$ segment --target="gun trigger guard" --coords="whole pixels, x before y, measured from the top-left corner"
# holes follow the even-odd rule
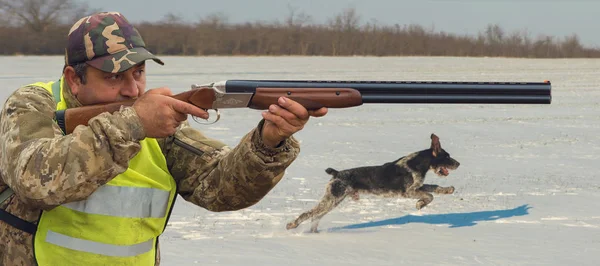
[[[220,111],[218,109],[214,109],[217,115],[217,116],[216,120],[210,123],[206,123],[200,122],[198,121],[196,116],[192,116],[193,120],[200,124],[208,125],[216,123],[220,118]],[[204,109],[207,110],[209,109]]]

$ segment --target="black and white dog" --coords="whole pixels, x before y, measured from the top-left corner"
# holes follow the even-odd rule
[[[436,135],[432,133],[430,148],[407,155],[391,162],[376,166],[365,166],[338,171],[329,167],[324,171],[333,176],[327,185],[325,194],[320,202],[312,209],[302,214],[295,220],[287,224],[286,229],[293,229],[306,220],[312,218],[311,232],[317,232],[318,223],[322,217],[336,207],[348,196],[355,200],[359,200],[359,194],[372,194],[385,197],[401,197],[417,199],[416,208],[420,209],[432,202],[433,198],[431,192],[439,194],[450,194],[454,192],[454,187],[440,187],[436,185],[424,184],[426,173],[431,170],[439,176],[444,177],[448,175],[450,170],[456,170],[461,163],[450,157],[449,153],[442,149],[439,139]]]

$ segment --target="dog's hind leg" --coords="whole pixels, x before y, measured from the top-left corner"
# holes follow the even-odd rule
[[[287,224],[286,229],[293,229],[299,226],[303,222],[307,220],[312,218],[313,223],[316,219],[318,224],[320,218],[338,205],[340,201],[339,199],[327,192],[326,193],[318,204],[318,205],[308,211],[303,213],[296,219],[294,221]]]
[[[348,187],[345,183],[337,179],[333,179],[328,185],[325,194],[320,201],[317,206],[310,210],[301,214],[298,218],[291,222],[286,225],[286,229],[291,229],[296,228],[303,222],[307,220],[312,218],[314,228],[311,228],[311,231],[315,232],[318,225],[318,221],[326,214],[338,205],[346,196],[347,191]]]
[[[441,194],[452,194],[455,190],[453,186],[447,187],[441,187],[437,185],[425,184],[419,189],[426,192]]]
[[[325,207],[317,210],[319,211],[315,213],[311,221],[312,223],[311,228],[311,232],[313,233],[317,233],[318,231],[318,225],[322,217],[328,213],[336,207],[345,199],[346,195],[341,196],[343,197],[335,197],[330,200],[332,201],[329,201],[327,206],[323,206]]]

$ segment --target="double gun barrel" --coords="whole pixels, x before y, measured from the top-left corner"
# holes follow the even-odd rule
[[[439,104],[550,104],[552,99],[551,94],[551,85],[550,81],[538,82],[484,82],[420,81],[328,81],[306,80],[227,80],[224,86],[227,93],[253,93],[262,88],[278,88],[294,90],[317,89],[349,89],[359,91],[362,103],[419,103],[428,104],[432,103]]]

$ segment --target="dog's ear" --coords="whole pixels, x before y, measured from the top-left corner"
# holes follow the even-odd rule
[[[436,157],[441,151],[441,146],[439,140],[439,139],[435,134],[431,134],[431,148],[433,156]]]

